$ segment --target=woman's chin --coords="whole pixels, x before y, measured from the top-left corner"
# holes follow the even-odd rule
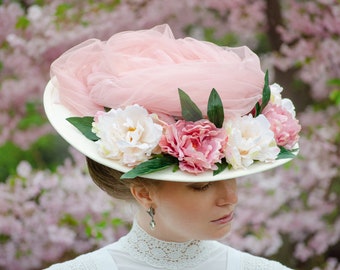
[[[221,226],[219,226],[221,227],[214,230],[210,230],[209,234],[201,240],[220,240],[227,236],[230,233],[231,229],[231,223]]]

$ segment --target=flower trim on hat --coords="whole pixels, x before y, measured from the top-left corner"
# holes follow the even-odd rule
[[[224,119],[224,111],[222,102],[216,90],[212,88],[207,105],[207,120],[197,106],[183,90],[178,89],[182,112],[182,119],[174,119],[173,123],[168,124],[160,120],[156,114],[151,114],[142,106],[136,104],[116,109],[109,109],[97,112],[95,116],[77,117],[71,117],[66,119],[82,132],[89,139],[97,143],[99,154],[106,158],[117,161],[124,165],[133,168],[121,176],[124,178],[132,178],[174,166],[173,171],[179,170],[194,174],[198,174],[210,170],[216,175],[226,169],[245,169],[255,162],[272,162],[278,159],[296,157],[293,153],[299,149],[293,149],[299,138],[298,132],[302,129],[295,117],[295,109],[293,103],[288,99],[282,99],[281,94],[283,89],[277,84],[269,85],[268,72],[266,72],[261,101],[256,103],[253,110],[248,114],[230,119]]]

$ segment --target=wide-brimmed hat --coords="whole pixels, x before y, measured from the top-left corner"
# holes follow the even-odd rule
[[[92,39],[84,42],[67,51],[51,64],[51,79],[46,87],[44,95],[44,105],[47,116],[52,125],[64,139],[83,154],[97,162],[124,173],[123,178],[141,177],[162,180],[188,182],[204,182],[236,178],[268,170],[290,161],[297,153],[298,132],[301,128],[296,119],[293,103],[289,100],[281,97],[282,88],[276,84],[269,85],[268,74],[261,71],[259,57],[246,47],[230,48],[220,47],[215,44],[190,38],[175,39],[168,25],[162,25],[147,30],[129,31],[116,34],[106,41]]]

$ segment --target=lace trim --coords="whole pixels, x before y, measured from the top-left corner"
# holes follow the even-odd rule
[[[143,261],[152,266],[156,267],[160,267],[173,270],[186,268],[187,267],[193,267],[198,265],[209,258],[212,247],[212,241],[203,241],[195,240],[182,243],[170,242],[162,241],[147,234],[135,221],[132,228],[128,235],[120,239],[122,245],[133,258]]]

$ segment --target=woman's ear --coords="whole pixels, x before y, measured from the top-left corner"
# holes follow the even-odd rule
[[[138,203],[146,209],[147,209],[154,203],[152,193],[153,195],[153,189],[144,185],[131,185],[130,190],[131,193],[134,197]]]

